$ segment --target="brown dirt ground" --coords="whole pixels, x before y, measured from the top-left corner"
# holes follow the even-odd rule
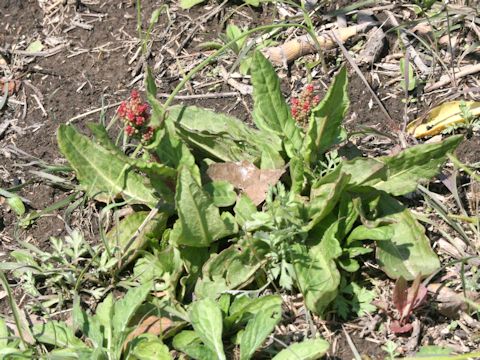
[[[102,18],[84,17],[94,21],[92,31],[77,27],[67,32],[69,22],[61,23],[56,32],[44,24],[44,16],[36,0],[2,0],[0,6],[0,46],[6,50],[23,41],[27,44],[36,39],[45,40],[49,36],[59,36],[68,46],[58,54],[48,57],[24,58],[9,54],[3,54],[15,71],[14,76],[23,82],[18,95],[28,103],[25,116],[23,106],[11,107],[0,111],[2,121],[13,120],[16,127],[11,126],[0,139],[0,149],[12,145],[49,164],[62,164],[61,158],[56,145],[56,130],[59,125],[78,115],[102,106],[102,98],[105,104],[115,104],[128,96],[130,89],[140,84],[129,85],[134,77],[131,72],[138,65],[138,57],[132,64],[128,63],[136,50],[136,14],[131,0],[85,1],[89,7],[78,10],[84,14],[108,14]],[[40,210],[67,196],[68,192],[33,180],[34,176],[17,165],[31,161],[4,151],[0,153],[0,188],[9,188],[21,182],[33,182],[23,187],[20,194],[31,201],[30,208]],[[0,252],[5,254],[15,248],[15,239],[29,237],[36,246],[45,247],[50,236],[58,236],[66,233],[60,210],[51,216],[39,218],[31,228],[14,233],[16,217],[5,205],[0,210]],[[350,70],[349,94],[352,107],[346,120],[350,129],[357,129],[361,126],[373,127],[386,132],[392,131],[391,126],[376,104],[370,105],[371,97],[360,78]],[[160,54],[156,52],[167,39],[161,37],[162,31],[155,32],[159,36],[154,42],[152,56],[148,63],[153,66],[164,56],[161,68],[156,69],[159,92],[169,93],[178,81],[179,75],[168,68],[177,61],[173,52],[189,30],[178,26],[179,40],[173,43],[169,52]],[[230,113],[247,122],[251,121],[249,111],[242,101],[235,102],[235,97],[222,99],[186,101],[190,103]],[[221,25],[220,17],[216,17],[202,27],[185,48],[186,53],[198,52],[196,45],[200,42],[217,38]],[[458,153],[462,160],[471,163],[480,161],[480,141],[477,136],[463,144]],[[354,335],[353,340],[361,354],[380,359],[383,353],[380,346]],[[404,106],[399,96],[388,98],[384,103],[392,118],[400,123],[404,112]],[[339,334],[338,351],[332,359],[351,359],[353,355],[344,337]],[[266,23],[272,18],[266,10],[246,10],[253,24]],[[164,0],[142,0],[144,18],[148,19],[153,10],[164,4]],[[176,18],[195,19],[209,12],[200,5],[189,12],[179,12]],[[84,131],[86,122],[99,120],[99,112],[75,121],[75,125]],[[391,89],[378,84],[376,88],[380,98],[384,97]],[[158,29],[167,28],[169,21],[164,13],[160,18]],[[214,91],[232,91],[227,85],[219,84]],[[115,106],[106,111],[107,120],[114,114]],[[233,18],[241,22],[246,20],[233,13]],[[73,5],[69,5],[69,18],[74,12]],[[39,99],[46,113],[42,111],[34,96]],[[424,104],[420,104],[418,112],[429,107]],[[340,54],[334,50],[329,56],[334,57]],[[251,101],[247,96],[244,100],[248,106]],[[324,76],[325,83],[329,83],[329,77]],[[205,93],[208,87],[197,92]]]

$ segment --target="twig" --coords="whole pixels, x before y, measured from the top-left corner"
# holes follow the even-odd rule
[[[238,96],[238,92],[223,92],[219,93],[210,93],[202,94],[184,95],[180,95],[175,97],[176,99],[181,100],[202,99],[213,99],[229,97],[234,97]],[[165,98],[169,98],[170,94],[163,93],[161,94],[157,94],[158,97]]]
[[[66,122],[66,124],[70,124],[75,121],[77,120],[88,116],[102,111],[108,109],[119,106],[121,103],[122,102],[117,102],[112,104],[100,107],[101,108],[94,109],[85,113],[81,114],[78,115],[70,119]]]
[[[456,80],[457,80],[468,75],[474,74],[475,73],[480,72],[480,64],[473,64],[475,65],[470,65],[460,68],[458,72],[455,75]],[[440,88],[452,82],[453,78],[448,75],[443,75],[440,79],[440,80],[432,84],[426,86],[424,90],[427,92],[435,90]]]
[[[66,44],[62,44],[52,48],[44,51],[32,52],[27,51],[23,50],[9,50],[2,47],[0,48],[0,52],[6,53],[10,53],[18,55],[36,57],[49,57],[54,55],[60,52],[69,45],[67,42]]]
[[[32,94],[33,99],[34,98],[38,105],[41,110],[44,117],[47,117],[48,115],[39,98],[36,94]]]

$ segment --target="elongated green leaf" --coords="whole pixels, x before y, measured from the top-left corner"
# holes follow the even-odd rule
[[[319,339],[307,339],[300,343],[295,343],[291,345],[287,348],[283,350],[275,356],[272,360],[291,360],[295,359],[302,360],[313,360],[320,359],[328,350],[330,345],[326,340],[318,338]]]
[[[102,341],[109,351],[115,350],[111,348],[114,346],[113,341],[114,331],[112,321],[115,315],[114,312],[114,304],[113,293],[110,292],[104,300],[97,307],[96,312],[93,318],[98,322],[98,331],[99,329],[103,338]]]
[[[303,154],[306,164],[314,164],[331,146],[342,140],[342,131],[341,124],[348,108],[349,104],[347,89],[347,74],[346,69],[344,66],[337,75],[324,98],[312,111],[308,128],[303,147]]]
[[[73,127],[65,125],[61,125],[58,130],[57,137],[60,150],[75,170],[78,179],[81,185],[89,196],[93,196],[104,201],[112,201],[116,196],[121,195],[127,200],[133,203],[140,203],[145,204],[153,208],[158,201],[154,194],[154,189],[146,185],[142,176],[130,170],[130,165],[126,164],[113,152],[95,143],[76,131]]]
[[[240,340],[240,360],[247,360],[251,359],[256,350],[260,347],[265,340],[279,322],[281,318],[281,306],[280,304],[275,308],[271,308],[266,311],[259,312],[250,320],[249,320]]]
[[[226,360],[222,340],[223,324],[222,317],[222,313],[219,306],[212,299],[205,299],[194,302],[191,307],[189,314],[192,325],[196,333],[205,345],[213,352],[214,352],[219,360]]]
[[[155,238],[160,239],[165,228],[168,218],[168,214],[161,212],[157,213],[136,237],[128,249],[125,248],[130,241],[134,236],[143,222],[150,213],[146,211],[139,211],[129,215],[123,219],[112,229],[106,234],[106,240],[110,247],[110,248],[117,247],[121,249],[124,263],[128,263],[138,255],[138,251],[144,248],[149,239]],[[126,249],[128,253],[123,253]]]
[[[385,191],[395,196],[403,195],[410,192],[414,191],[420,181],[428,180],[439,173],[441,167],[446,160],[447,153],[453,151],[458,145],[462,139],[461,135],[452,136],[439,143],[417,145],[404,150],[398,154],[390,157],[383,157],[378,159],[385,163],[388,169],[387,179],[385,181],[373,180],[366,184],[373,186],[377,189]]]
[[[171,240],[178,244],[199,247],[209,246],[212,242],[236,232],[237,228],[233,218],[229,213],[223,213],[226,215],[221,216],[218,208],[214,205],[212,200],[200,187],[187,168],[182,168],[177,181],[176,200],[176,206],[179,217],[171,234]]]
[[[269,295],[254,299],[252,299],[246,296],[237,297],[230,307],[230,314],[224,321],[225,325],[228,330],[232,330],[233,327],[237,328],[242,326],[253,318],[258,314],[264,312],[271,312],[278,308],[282,303],[282,298],[277,295]]]
[[[312,186],[310,194],[310,202],[308,210],[309,216],[312,219],[308,227],[311,228],[317,224],[331,212],[338,202],[342,194],[350,181],[351,175],[345,174],[342,170],[340,165],[334,171],[314,183]]]
[[[114,315],[112,321],[115,339],[117,343],[116,351],[120,350],[127,331],[127,327],[129,322],[140,306],[145,300],[153,286],[152,282],[149,281],[135,288],[129,290],[123,298],[115,302],[113,312]]]
[[[0,317],[0,349],[2,348],[6,348],[8,344],[9,331],[6,325],[5,319],[2,317]]]
[[[408,280],[414,280],[418,273],[427,277],[441,266],[438,258],[431,248],[428,237],[426,237],[424,228],[420,225],[410,211],[406,208],[397,200],[383,193],[377,206],[380,216],[376,219],[392,222],[390,226],[393,230],[393,237],[388,240],[381,240],[376,243],[377,247],[376,257],[379,264],[389,277],[396,279],[401,276]]]
[[[292,246],[292,261],[295,268],[297,277],[296,282],[304,297],[305,304],[309,310],[321,316],[324,312],[329,304],[334,300],[337,294],[340,281],[340,274],[333,259],[327,258],[323,252],[320,245],[314,246],[308,250],[306,246],[297,243]]]
[[[302,144],[302,138],[301,131],[292,117],[288,106],[281,92],[279,79],[271,63],[263,56],[261,52],[256,51],[253,56],[251,71],[253,87],[254,110],[253,115],[254,121],[258,128],[261,129],[266,136],[271,133],[275,134],[284,141],[284,146],[287,153],[290,158],[300,151]]]
[[[41,343],[46,344],[52,345],[56,347],[71,347],[86,348],[87,346],[79,339],[75,335],[72,329],[64,324],[56,321],[50,321],[44,324],[35,324],[33,327],[33,334],[36,340]]]

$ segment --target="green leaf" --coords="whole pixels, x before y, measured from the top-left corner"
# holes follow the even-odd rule
[[[123,219],[113,228],[106,234],[106,241],[110,248],[117,247],[121,250],[122,257],[125,264],[131,261],[138,255],[138,251],[143,249],[147,244],[150,239],[155,238],[160,239],[166,227],[166,223],[168,219],[168,214],[160,212],[155,215],[135,238],[128,249],[124,249],[128,243],[134,236],[143,222],[150,213],[146,211],[138,211],[127,216]],[[125,254],[125,250],[129,251]]]
[[[343,172],[340,165],[334,171],[313,183],[310,193],[310,201],[308,209],[309,216],[312,220],[309,225],[310,229],[317,224],[332,211],[340,199],[342,194],[350,181],[351,176]]]
[[[18,216],[22,216],[25,212],[26,211],[25,206],[23,203],[23,202],[20,197],[15,195],[15,196],[7,198],[7,201],[10,207]]]
[[[290,161],[289,166],[291,181],[292,182],[291,189],[294,193],[299,194],[302,192],[305,180],[304,172],[305,172],[303,160],[298,157],[293,157]]]
[[[199,150],[205,156],[226,162],[246,160],[253,163],[260,159],[262,155],[262,150],[266,147],[270,147],[276,150],[280,150],[280,145],[270,138],[256,130],[249,127],[243,122],[233,117],[193,106],[175,106],[169,109],[169,118],[173,123],[179,136],[187,143],[191,146]]]
[[[253,87],[253,95],[254,105],[253,118],[257,127],[262,130],[265,135],[274,134],[283,140],[285,149],[290,158],[300,151],[303,142],[301,132],[295,121],[292,117],[288,106],[281,92],[280,85],[280,81],[271,63],[264,57],[260,51],[256,51],[253,56],[251,72]]]
[[[346,173],[351,175],[350,185],[362,185],[370,181],[382,181],[386,180],[387,174],[387,166],[383,162],[376,159],[368,158],[356,158],[351,160],[342,162],[342,171]]]
[[[155,98],[155,97],[157,93],[157,87],[155,82],[155,78],[153,77],[151,69],[147,65],[146,74],[146,80],[145,78],[146,85],[146,89],[148,94]],[[157,19],[158,20],[159,13],[158,12]],[[152,16],[153,18],[153,13]]]
[[[281,306],[280,304],[275,308],[270,308],[266,311],[258,312],[253,318],[249,320],[241,336],[240,343],[240,360],[247,360],[251,359],[256,350],[259,348],[281,319]]]
[[[375,187],[376,189],[383,190],[395,196],[403,195],[413,191],[417,188],[417,184],[421,181],[429,180],[439,172],[441,167],[446,160],[447,153],[453,151],[463,139],[461,135],[452,136],[438,143],[417,145],[404,150],[396,155],[388,157],[382,157],[378,159],[386,164],[388,171],[387,178],[384,182],[377,179],[371,181],[365,184]]]
[[[247,247],[242,248],[236,244],[224,250],[218,254],[212,254],[209,259],[204,265],[202,271],[202,278],[197,281],[195,288],[195,295],[199,298],[209,298],[216,299],[223,291],[236,289],[244,287],[252,281],[256,273],[265,262],[259,260],[257,256]]]
[[[181,8],[185,10],[190,8],[205,1],[206,0],[180,0],[180,4]]]
[[[215,206],[220,207],[228,207],[234,205],[236,201],[237,197],[234,187],[230,182],[226,181],[213,181],[204,185],[204,190],[209,194],[212,199]]]
[[[400,83],[402,88],[405,90],[412,91],[415,89],[416,85],[416,80],[413,66],[412,65],[410,61],[408,64],[408,71],[407,75],[408,81],[408,89],[406,89],[405,72],[406,74],[405,68],[406,64],[404,58],[400,59],[400,70],[402,79]]]
[[[126,360],[171,360],[173,359],[169,352],[169,348],[161,342],[162,341],[155,336],[147,333],[148,334],[143,334],[138,337],[129,343],[133,345],[127,356]]]
[[[52,345],[56,347],[76,347],[83,348],[87,347],[81,340],[76,337],[72,329],[64,324],[56,321],[50,321],[44,324],[35,324],[33,327],[33,334],[36,340],[41,343],[46,344]]]
[[[235,218],[237,222],[240,226],[244,226],[245,222],[252,220],[252,214],[257,213],[257,208],[251,199],[245,194],[241,194],[237,200],[234,208]]]
[[[144,177],[130,170],[130,165],[126,164],[113,152],[93,142],[70,126],[61,124],[59,128],[57,135],[58,142],[60,150],[74,169],[81,185],[88,195],[104,201],[112,201],[116,196],[121,194],[126,200],[132,203],[141,203],[153,208],[158,201],[154,194],[154,188],[147,186],[144,182]]]
[[[376,220],[392,222],[391,227],[394,233],[392,238],[388,240],[383,240],[376,243],[377,247],[376,258],[383,271],[390,277],[395,279],[401,276],[409,281],[414,280],[417,275],[427,276],[431,274],[441,266],[438,258],[431,248],[429,240],[423,228],[408,209],[395,199],[383,193],[380,198],[377,207],[379,214]]]
[[[189,312],[190,320],[195,331],[204,344],[213,352],[214,352],[219,360],[226,360],[222,340],[223,325],[221,309],[219,307],[212,299],[203,299],[193,303]]]
[[[389,225],[372,228],[370,228],[364,225],[359,225],[351,232],[347,239],[346,243],[349,244],[353,243],[354,241],[363,240],[389,240],[393,237],[395,232],[393,227]]]
[[[110,292],[104,300],[104,301],[97,306],[96,313],[93,317],[93,322],[97,322],[95,327],[101,334],[96,334],[97,340],[103,339],[98,343],[103,344],[107,347],[109,351],[113,350],[112,348],[114,345],[112,341],[114,335],[114,331],[112,321],[115,315],[114,310],[114,304],[113,293]]]
[[[36,40],[29,44],[27,48],[26,47],[26,52],[32,53],[39,52],[43,50],[44,46],[40,40]]]
[[[320,338],[316,339],[307,339],[300,343],[295,343],[291,345],[287,348],[278,353],[272,360],[293,360],[291,359],[300,360],[313,360],[320,359],[328,350],[330,345],[326,340]]]
[[[226,33],[228,41],[232,41],[242,35],[242,30],[237,26],[233,24],[229,24],[226,29]],[[231,48],[234,52],[238,54],[243,47],[246,39],[245,37],[239,40],[238,40],[233,44],[232,44]]]
[[[194,359],[203,360],[218,360],[214,352],[201,343],[201,339],[196,332],[192,331],[185,330],[176,335],[173,339],[172,344],[175,349],[182,352],[186,354],[190,357]]]
[[[291,261],[296,269],[296,279],[297,285],[303,294],[305,303],[308,309],[316,314],[322,316],[328,306],[335,298],[337,294],[340,281],[340,274],[335,264],[334,260],[325,256],[320,245],[309,248],[301,244],[297,243],[292,246],[292,257]]]
[[[236,297],[230,308],[230,314],[224,321],[226,327],[229,331],[234,327],[240,327],[242,326],[260,313],[268,313],[274,311],[282,304],[282,298],[277,295],[267,295],[256,299],[252,299],[247,296],[240,296]]]
[[[348,108],[349,104],[347,89],[347,72],[344,66],[337,75],[324,98],[312,111],[308,129],[305,138],[302,152],[306,163],[311,165],[315,163],[332,145],[336,144],[342,140],[342,131],[341,124]]]
[[[188,169],[184,167],[180,171],[177,183],[176,198],[175,198],[179,219],[175,224],[171,236],[171,240],[177,244],[199,247],[209,246],[213,242],[234,233],[238,230],[233,218],[229,213],[225,213],[221,216],[218,208],[214,205],[212,200],[201,188]]]
[[[123,298],[115,302],[113,312],[114,315],[112,321],[114,333],[114,337],[117,343],[117,351],[121,349],[124,340],[127,333],[127,328],[128,324],[140,306],[145,300],[153,286],[152,282],[149,281],[135,288],[130,289]]]
[[[5,319],[2,317],[0,317],[0,349],[5,348],[7,347],[8,343],[9,333],[8,329],[6,325]]]
[[[244,0],[245,3],[252,6],[257,7],[260,5],[260,1],[262,0]]]

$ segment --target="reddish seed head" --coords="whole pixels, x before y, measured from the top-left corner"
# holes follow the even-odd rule
[[[291,101],[292,105],[296,105],[295,106],[299,104],[299,99],[297,98],[292,98]]]
[[[131,98],[133,99],[137,99],[139,98],[139,94],[137,90],[135,89],[134,88],[131,92]]]
[[[313,84],[308,84],[306,87],[306,92],[311,93],[313,92],[314,88]]]

